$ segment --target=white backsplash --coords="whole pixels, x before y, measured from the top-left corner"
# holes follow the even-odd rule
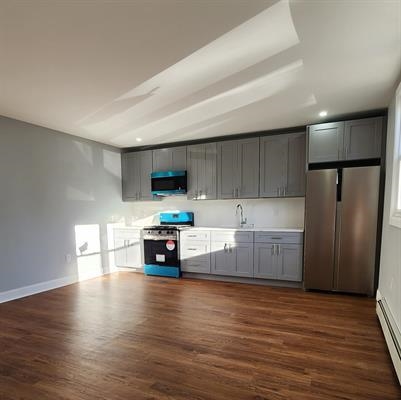
[[[260,199],[214,200],[190,201],[183,197],[177,196],[162,199],[161,201],[138,202],[132,203],[132,218],[126,224],[135,225],[147,225],[158,224],[158,214],[162,211],[173,211],[177,210],[194,212],[195,218],[195,226],[216,227],[237,225],[239,220],[235,213],[236,205],[240,203],[244,209],[244,215],[247,219],[249,224],[253,224],[257,227],[288,228],[304,228],[304,198]]]

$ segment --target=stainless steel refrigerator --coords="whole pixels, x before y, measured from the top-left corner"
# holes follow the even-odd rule
[[[317,170],[309,170],[307,174],[305,225],[305,262],[304,285],[305,289],[316,289],[374,295],[374,289],[379,192],[380,172],[380,166],[360,167]]]

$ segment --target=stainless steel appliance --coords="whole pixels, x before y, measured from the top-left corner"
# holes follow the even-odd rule
[[[192,212],[167,212],[159,214],[160,225],[146,227],[143,229],[144,249],[144,271],[146,275],[153,275],[174,277],[178,278],[181,274],[180,267],[179,240],[179,232],[186,227],[194,225],[194,217]]]
[[[174,195],[183,194],[187,193],[187,171],[161,171],[151,173],[151,193],[156,196],[169,196]]]
[[[307,172],[306,206],[305,219],[305,262],[304,285],[305,289],[312,289],[329,290],[373,295],[376,258],[376,244],[379,192],[380,166],[345,168],[318,170],[311,170]]]

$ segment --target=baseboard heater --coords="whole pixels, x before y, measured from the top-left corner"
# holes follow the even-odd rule
[[[389,308],[384,298],[379,298],[377,301],[376,312],[378,316],[384,335],[390,354],[392,360],[400,383],[401,385],[401,334],[396,324]]]

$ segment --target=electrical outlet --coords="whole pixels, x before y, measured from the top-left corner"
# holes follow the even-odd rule
[[[72,259],[71,254],[66,254],[65,256],[65,260],[67,263],[71,263]]]

